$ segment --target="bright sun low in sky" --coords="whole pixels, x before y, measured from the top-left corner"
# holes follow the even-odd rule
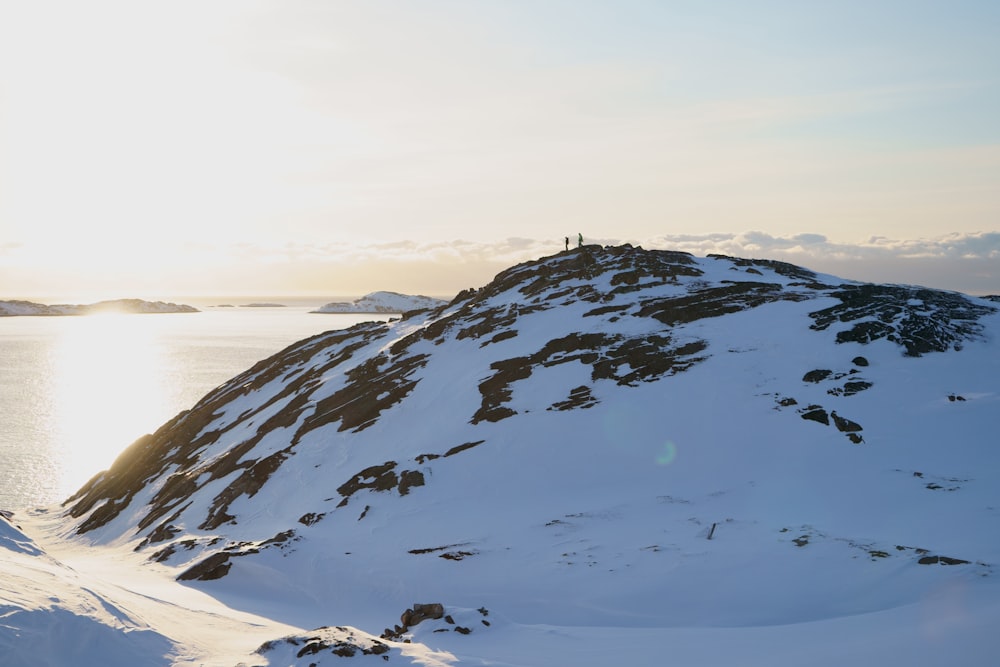
[[[565,236],[587,241],[781,259],[853,279],[916,283],[979,294],[1000,293],[1000,5],[992,0],[839,2],[618,0],[228,1],[0,1],[0,299],[50,295],[109,298],[207,294],[360,294],[381,289],[446,296],[479,285],[510,264],[563,250]]]

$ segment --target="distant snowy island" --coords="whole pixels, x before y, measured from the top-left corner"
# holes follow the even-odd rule
[[[192,306],[158,301],[147,301],[139,299],[119,299],[102,301],[91,304],[63,304],[49,305],[20,300],[0,301],[0,317],[21,316],[71,316],[107,313],[144,314],[182,313],[200,312]]]
[[[420,295],[406,295],[388,291],[376,291],[368,294],[352,302],[334,302],[326,304],[318,309],[310,312],[317,313],[402,313],[415,310],[432,309],[446,304],[447,302],[443,300]]]

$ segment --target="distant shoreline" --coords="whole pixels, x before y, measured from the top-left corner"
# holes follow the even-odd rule
[[[147,301],[139,299],[119,299],[98,302],[90,304],[55,304],[51,305],[22,300],[0,300],[0,317],[17,317],[22,316],[37,317],[83,316],[97,314],[157,314],[196,313],[201,311],[190,305],[159,301]]]

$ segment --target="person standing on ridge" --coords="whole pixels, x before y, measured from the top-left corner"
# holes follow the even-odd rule
[[[583,238],[582,233],[579,233],[578,236],[578,247],[582,247],[583,242]]]
[[[568,251],[569,243],[569,236],[565,237],[565,250]]]

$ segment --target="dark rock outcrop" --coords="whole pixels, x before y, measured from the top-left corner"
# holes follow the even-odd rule
[[[977,303],[961,294],[923,288],[894,285],[859,284],[842,286],[830,294],[841,300],[840,304],[810,313],[814,321],[811,329],[824,330],[839,323],[855,323],[848,328],[839,330],[835,336],[838,343],[852,342],[867,343],[884,338],[903,347],[907,356],[920,356],[927,353],[961,349],[963,343],[982,338],[982,327],[978,319],[997,310],[981,303]]]

